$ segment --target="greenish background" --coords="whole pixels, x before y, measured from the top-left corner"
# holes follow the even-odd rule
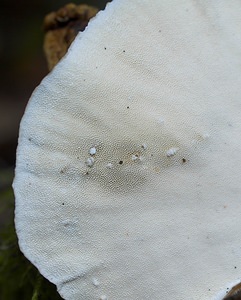
[[[14,174],[15,158],[17,143],[19,123],[24,112],[25,107],[34,89],[48,72],[47,65],[42,49],[43,41],[43,36],[42,23],[45,15],[50,12],[58,9],[67,3],[86,4],[95,6],[102,10],[108,1],[89,0],[81,2],[77,1],[43,1],[38,0],[32,1],[0,1],[0,79],[0,299],[5,300],[14,300],[16,299],[31,300],[61,299],[56,290],[55,286],[50,283],[40,275],[37,269],[23,256],[18,247],[17,239],[14,228],[14,197],[11,186]]]

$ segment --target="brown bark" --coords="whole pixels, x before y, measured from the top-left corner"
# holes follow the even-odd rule
[[[45,36],[44,41],[44,50],[48,65],[49,70],[51,70],[65,54],[74,39],[79,32],[84,30],[88,23],[91,18],[95,16],[98,11],[97,8],[85,5],[77,5],[70,3],[61,8],[57,11],[49,14],[45,16],[44,23]]]
[[[224,298],[223,300],[241,300],[241,283],[238,284],[233,287],[232,288],[227,294]]]

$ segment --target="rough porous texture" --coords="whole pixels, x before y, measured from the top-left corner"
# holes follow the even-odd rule
[[[209,300],[230,284],[239,280],[241,273],[241,183],[241,142],[240,138],[241,126],[241,31],[241,1],[205,1],[115,0],[94,18],[83,33],[77,37],[66,56],[42,82],[34,92],[21,122],[14,187],[16,199],[16,227],[21,249],[45,277],[57,285],[59,293],[66,299],[105,300],[139,299]]]

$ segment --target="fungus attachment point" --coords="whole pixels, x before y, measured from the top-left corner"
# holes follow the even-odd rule
[[[78,32],[83,31],[87,25],[89,20],[97,14],[98,10],[97,8],[85,5],[77,5],[70,3],[61,8],[57,11],[49,14],[45,16],[44,23],[45,36],[44,43],[44,50],[48,63],[49,70],[51,70],[65,54],[68,48],[76,36]]]
[[[224,300],[241,300],[241,283],[238,283],[238,284],[232,287],[231,289],[223,299]]]
[[[220,292],[219,292],[217,296],[211,299],[213,300],[241,300],[241,283],[239,279],[236,283],[232,283],[230,284]]]

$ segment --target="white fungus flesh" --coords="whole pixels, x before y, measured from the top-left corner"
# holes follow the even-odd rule
[[[237,0],[204,1],[184,0],[114,0],[90,22],[84,33],[77,37],[66,55],[33,93],[21,123],[14,188],[16,199],[16,227],[21,250],[46,278],[55,283],[61,296],[69,300],[122,300],[163,299],[184,300],[188,299],[197,300],[222,299],[217,296],[232,282],[239,282],[241,277],[241,19],[241,2]]]

